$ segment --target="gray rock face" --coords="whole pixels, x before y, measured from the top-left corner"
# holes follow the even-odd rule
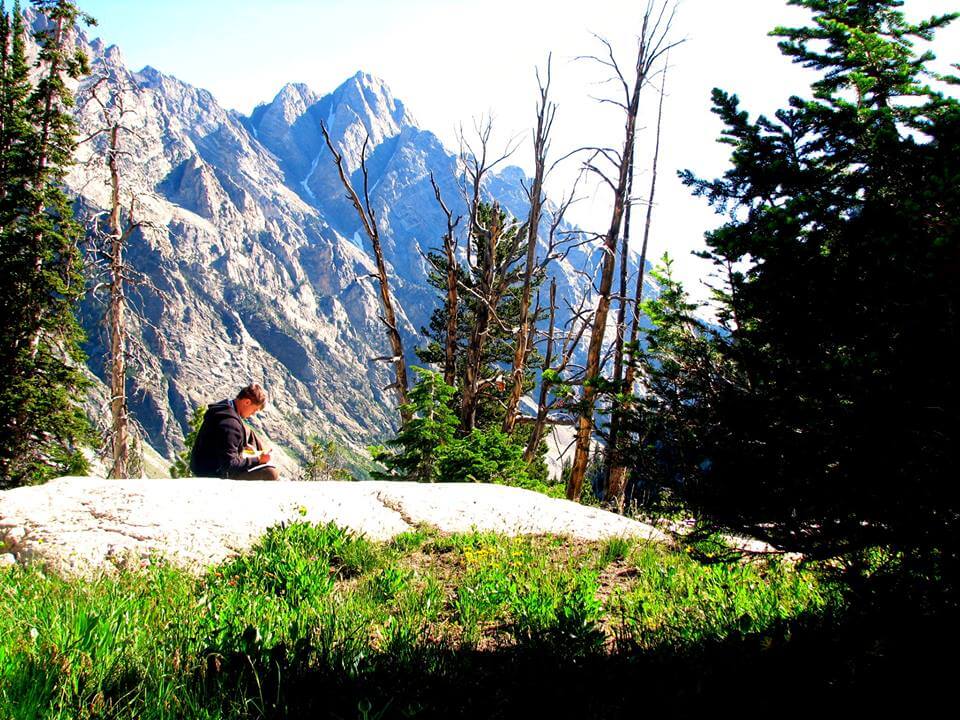
[[[133,235],[127,254],[130,264],[150,281],[130,294],[141,318],[133,334],[146,350],[143,366],[128,383],[132,408],[153,446],[169,457],[182,447],[186,421],[194,407],[232,396],[241,385],[257,380],[267,388],[272,401],[254,423],[260,431],[297,456],[302,454],[311,435],[332,436],[356,447],[393,427],[392,399],[380,389],[389,383],[385,370],[369,359],[385,353],[376,289],[366,278],[375,268],[365,252],[332,229],[319,212],[285,184],[286,175],[275,156],[252,136],[239,117],[220,108],[211,96],[150,68],[131,74],[114,48],[96,58],[94,73],[111,75],[136,90],[126,95],[137,134],[127,136],[136,161],[127,163],[123,174],[124,194],[136,196],[136,215],[144,227]],[[95,160],[104,149],[95,142],[81,147],[68,183],[88,209],[97,211],[108,206],[105,168]],[[102,323],[103,308],[91,297],[82,309],[93,371],[102,376],[105,351]],[[82,132],[91,133],[102,123],[94,103],[79,105],[78,119]],[[77,91],[81,101],[91,82],[86,81]]]
[[[389,482],[270,483],[197,478],[173,480],[100,480],[88,478],[61,478],[45,485],[0,492],[0,552],[21,562],[38,561],[66,574],[87,575],[118,566],[138,566],[160,556],[187,568],[202,569],[250,546],[270,525],[300,520],[316,523],[331,523],[382,541],[424,523],[445,532],[489,531],[510,534],[555,534],[590,540],[627,536],[666,542],[668,537],[655,528],[611,513],[511,487],[476,484],[429,485]]]

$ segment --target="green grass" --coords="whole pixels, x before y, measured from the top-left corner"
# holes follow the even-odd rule
[[[62,579],[33,566],[0,570],[0,718],[84,718],[397,717],[459,715],[508,716],[526,699],[540,696],[539,709],[574,692],[556,711],[602,712],[584,692],[602,676],[630,678],[673,663],[683,648],[723,642],[753,652],[750,638],[783,637],[785,624],[816,616],[837,603],[837,597],[810,572],[778,561],[705,565],[683,552],[624,539],[580,544],[557,538],[511,538],[489,534],[442,535],[424,527],[379,545],[334,527],[296,523],[272,529],[252,550],[196,577],[161,563],[83,581]],[[606,711],[629,694],[604,697]],[[541,682],[550,699],[534,692]]]

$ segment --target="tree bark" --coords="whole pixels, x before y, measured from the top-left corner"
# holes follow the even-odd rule
[[[119,121],[110,128],[108,158],[111,188],[111,211],[109,217],[109,228],[111,240],[110,271],[110,303],[109,310],[111,393],[111,439],[113,463],[110,474],[112,478],[123,478],[127,476],[129,444],[128,412],[125,389],[126,353],[124,274],[123,252],[126,236],[121,227],[120,176],[118,164],[119,142]]]
[[[617,316],[612,385],[616,394],[620,394],[624,370],[623,365],[626,328],[627,287],[628,275],[630,224],[632,203],[628,200],[624,216],[624,228],[621,247],[619,287],[619,302]],[[620,449],[619,444],[620,429],[623,413],[615,394],[611,404],[611,420],[604,466],[606,479],[604,490],[604,500],[615,502],[616,480],[613,476],[613,469],[621,464],[616,456]],[[627,197],[632,199],[632,192],[634,172],[634,159],[630,158],[627,187]]]
[[[375,214],[370,205],[368,185],[368,174],[365,162],[367,139],[364,143],[361,153],[361,165],[364,181],[364,203],[361,202],[346,173],[342,157],[335,149],[325,126],[321,122],[321,129],[327,145],[335,160],[341,181],[359,217],[371,244],[374,253],[383,315],[379,318],[386,327],[392,354],[391,360],[394,365],[395,373],[395,381],[385,389],[394,389],[398,400],[401,423],[405,426],[414,416],[407,408],[408,379],[402,339],[398,330],[384,257],[382,251]]]
[[[662,123],[662,114],[666,83],[667,67],[663,72],[657,118],[655,148],[652,164],[651,179],[637,279],[633,302],[633,311],[628,349],[629,355],[623,385],[623,394],[633,397],[636,368],[636,348],[639,336],[639,322],[643,297],[643,284],[647,251],[655,196]],[[620,423],[627,407],[615,407],[611,425],[611,450],[608,454],[612,461],[608,475],[608,486],[607,497],[619,510],[623,509],[627,475],[627,470],[622,453],[623,438],[620,437]],[[616,421],[616,435],[613,429]]]
[[[625,112],[625,133],[623,149],[617,164],[618,174],[615,183],[600,173],[615,193],[610,225],[603,242],[604,255],[596,309],[588,348],[580,416],[578,421],[575,454],[566,490],[567,499],[579,501],[589,456],[594,424],[594,412],[597,389],[595,383],[600,378],[601,351],[609,308],[618,238],[626,200],[628,174],[635,143],[636,123],[640,94],[653,63],[670,47],[663,47],[672,19],[672,14],[662,29],[661,24],[667,3],[663,4],[658,18],[653,18],[653,0],[650,1],[644,15],[637,56],[635,81],[632,90],[628,87],[615,61],[609,44],[605,43],[610,54],[610,61],[600,61],[613,70],[624,88],[625,102],[619,104]]]
[[[527,251],[523,284],[520,300],[519,319],[515,342],[514,354],[510,376],[511,380],[511,392],[508,398],[502,431],[509,434],[513,431],[520,399],[522,395],[525,367],[530,348],[530,341],[536,317],[530,318],[531,291],[536,263],[536,253],[543,198],[542,193],[550,131],[556,107],[547,101],[550,83],[550,60],[548,59],[546,84],[540,84],[540,102],[537,114],[537,126],[534,135],[534,150],[535,170],[530,195],[530,210],[527,229]]]

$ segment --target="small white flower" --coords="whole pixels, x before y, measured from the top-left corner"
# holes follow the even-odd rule
[[[31,639],[31,640],[36,641],[39,635],[39,631],[35,627],[31,627],[29,631],[29,635]]]

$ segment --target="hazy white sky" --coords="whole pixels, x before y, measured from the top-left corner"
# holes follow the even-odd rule
[[[80,0],[80,5],[100,22],[90,33],[118,46],[135,70],[147,64],[211,91],[223,105],[248,113],[258,103],[271,99],[286,82],[304,82],[320,93],[327,93],[360,68],[382,78],[424,128],[434,131],[449,148],[455,147],[456,128],[485,113],[493,113],[501,144],[516,136],[526,139],[535,117],[536,87],[534,71],[553,52],[553,98],[558,105],[552,153],[555,158],[577,147],[622,144],[622,119],[612,105],[600,105],[590,97],[610,92],[601,67],[574,58],[601,51],[591,32],[610,40],[626,68],[631,67],[644,0],[231,0]],[[810,14],[781,0],[677,0],[672,36],[684,42],[671,53],[658,185],[650,258],[669,249],[688,288],[696,294],[709,266],[689,253],[703,245],[702,233],[723,221],[677,181],[676,170],[687,168],[710,178],[725,169],[729,149],[714,142],[722,128],[710,110],[709,93],[715,85],[737,93],[751,114],[782,108],[791,93],[803,93],[813,76],[783,59],[768,33],[774,26],[804,24]],[[637,167],[635,194],[646,196],[657,95],[651,91],[646,98]],[[601,230],[607,219],[609,199],[600,188],[587,187],[573,219],[589,229]],[[911,19],[960,9],[960,0],[907,0],[904,10]],[[960,60],[960,23],[955,23],[936,42],[941,67]],[[553,190],[562,190],[575,173],[575,161],[556,174]],[[531,143],[525,142],[513,159],[523,167],[530,166]]]

